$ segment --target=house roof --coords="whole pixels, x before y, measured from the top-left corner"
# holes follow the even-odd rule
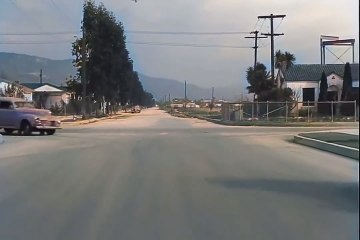
[[[285,71],[284,74],[285,81],[320,81],[323,70],[327,76],[333,73],[341,77],[343,77],[344,70],[345,64],[323,64],[325,65],[319,64],[295,64]],[[353,81],[359,81],[359,64],[350,64]]]
[[[56,88],[54,89],[61,91],[65,91],[62,88],[48,83],[23,83],[20,85],[22,85],[28,88],[35,90],[41,88],[43,88],[45,86],[50,86],[52,88]]]
[[[33,89],[32,89],[28,87],[23,85],[24,84],[20,84],[17,82],[11,81],[6,79],[0,78],[0,83],[13,84],[16,86],[20,87],[26,92],[24,93],[29,93],[33,92]]]

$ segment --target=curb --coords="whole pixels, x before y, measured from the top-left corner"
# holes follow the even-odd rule
[[[122,115],[118,115],[120,116],[113,116],[109,117],[97,118],[86,120],[82,120],[71,122],[63,122],[62,125],[75,126],[85,125],[94,123],[106,120],[117,119],[121,118]]]
[[[349,147],[337,144],[327,142],[315,139],[305,137],[297,135],[298,136],[294,136],[294,142],[303,145],[311,147],[325,151],[333,153],[347,157],[354,159],[359,160],[359,149]]]

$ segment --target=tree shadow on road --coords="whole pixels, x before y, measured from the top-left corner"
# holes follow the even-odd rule
[[[243,189],[263,191],[273,192],[282,194],[297,195],[303,197],[312,198],[325,203],[326,206],[336,210],[346,211],[352,213],[359,213],[359,184],[355,182],[327,182],[307,181],[279,179],[253,179],[231,178],[207,178],[206,181],[211,184],[220,185],[224,186],[225,188],[236,189]]]

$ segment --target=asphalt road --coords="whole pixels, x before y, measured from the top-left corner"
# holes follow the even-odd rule
[[[29,137],[5,136],[5,143],[0,146],[0,240],[94,240],[120,239],[127,240],[237,240],[241,239],[312,240],[336,240],[359,239],[358,207],[359,163],[343,157],[294,144],[288,141],[296,133],[310,130],[299,128],[229,127],[216,125],[198,120],[173,118],[159,111],[148,110],[129,119],[111,120],[84,126],[65,128],[53,136],[33,136]]]

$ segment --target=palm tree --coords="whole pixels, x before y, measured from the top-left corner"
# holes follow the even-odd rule
[[[284,53],[280,50],[278,50],[275,55],[275,64],[276,68],[280,68],[283,70],[285,70],[292,66],[296,60],[296,59],[295,55],[289,52],[285,51]]]

